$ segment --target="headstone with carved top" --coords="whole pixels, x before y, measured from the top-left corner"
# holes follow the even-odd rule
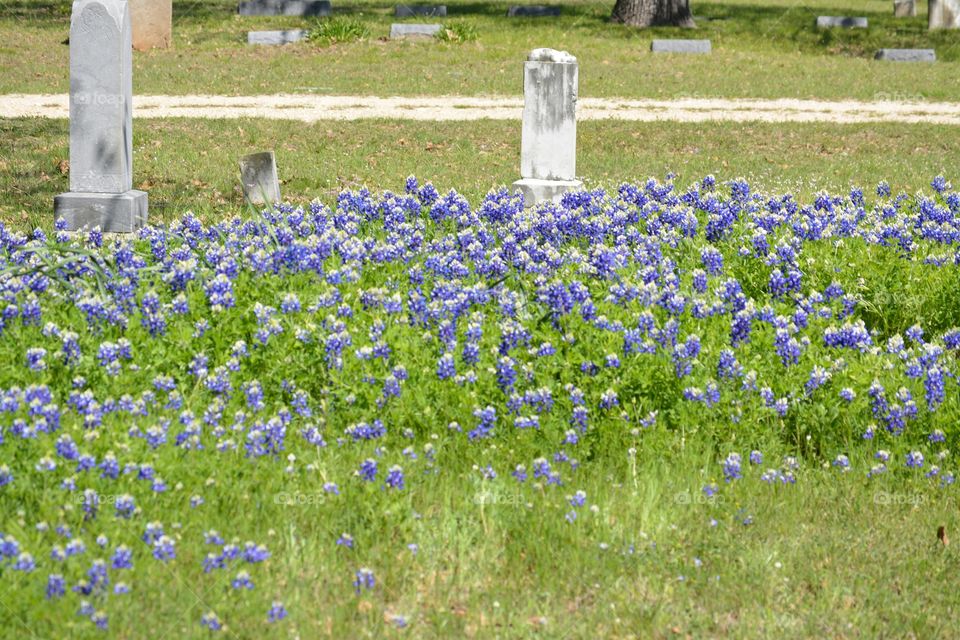
[[[70,192],[55,196],[55,217],[65,219],[68,231],[99,226],[104,232],[132,232],[146,224],[148,205],[147,193],[132,189],[132,50],[129,6],[127,0],[75,0],[72,12],[70,38]]]

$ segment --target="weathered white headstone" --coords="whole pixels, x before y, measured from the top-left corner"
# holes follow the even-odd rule
[[[437,36],[441,28],[441,24],[410,24],[396,23],[391,25],[390,38],[395,39],[425,37],[431,38]]]
[[[75,0],[72,11],[70,41],[70,192],[55,197],[55,217],[65,219],[69,231],[98,226],[105,232],[132,232],[146,224],[148,205],[147,193],[132,189],[132,37],[128,2],[124,0]]]
[[[280,201],[280,189],[274,151],[268,151],[244,156],[240,160],[241,181],[245,199],[252,204],[272,204]]]
[[[524,64],[524,103],[521,146],[521,180],[513,183],[513,190],[521,189],[527,206],[544,201],[558,201],[565,192],[582,188],[582,183],[576,179],[576,104],[578,92],[578,64],[575,57],[566,52],[549,49],[535,49]]]
[[[172,43],[172,0],[129,0],[132,29],[132,42],[134,50],[145,51],[154,48],[169,48]]]
[[[960,28],[960,0],[929,0],[928,9],[928,27],[930,30],[943,29],[956,29]]]
[[[894,0],[894,17],[915,17],[917,14],[915,0]]]

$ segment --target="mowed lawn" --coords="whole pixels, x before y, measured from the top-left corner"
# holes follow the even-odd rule
[[[507,2],[447,2],[449,18],[405,20],[469,25],[479,39],[462,43],[390,41],[387,37],[393,18],[393,3],[344,0],[333,2],[336,17],[358,21],[370,31],[366,40],[325,47],[304,43],[278,47],[252,47],[245,44],[248,30],[314,27],[314,18],[238,16],[235,0],[178,0],[174,2],[174,48],[135,54],[135,92],[143,94],[176,94],[205,93],[235,95],[297,93],[381,95],[439,95],[520,94],[520,64],[531,48],[548,47],[571,51],[581,62],[581,95],[592,97],[779,97],[932,100],[957,100],[960,33],[948,31],[928,32],[924,2],[917,17],[894,19],[889,0],[820,0],[804,3],[782,0],[767,2],[694,0],[691,7],[699,25],[696,30],[664,28],[639,30],[609,23],[613,2],[563,1],[561,18],[506,18]],[[67,91],[69,0],[6,0],[0,8],[0,93],[46,93]],[[655,55],[649,52],[652,38],[704,38],[713,41],[712,56]],[[873,61],[873,54],[881,47],[934,48],[939,62],[920,65]],[[869,17],[869,29],[816,29],[817,15],[849,15]]]

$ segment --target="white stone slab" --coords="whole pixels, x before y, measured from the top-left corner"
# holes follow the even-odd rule
[[[253,204],[271,204],[281,201],[280,188],[274,153],[273,151],[252,154],[242,157],[239,162],[241,174],[241,181],[245,199]]]
[[[936,62],[935,50],[931,49],[880,49],[875,56],[875,59],[902,62]]]
[[[305,30],[279,30],[277,31],[257,31],[248,33],[248,44],[253,45],[283,45],[298,42],[304,39],[309,35],[309,31]]]
[[[712,50],[711,41],[707,40],[673,39],[668,39],[664,40],[653,40],[651,44],[651,51],[655,53],[678,53],[701,54],[710,54]]]
[[[868,21],[866,17],[829,16],[819,16],[816,23],[818,28],[868,28]]]
[[[274,16],[278,15],[289,16],[332,16],[332,8],[329,0],[244,0],[239,3],[238,13],[242,16]]]
[[[397,39],[417,37],[426,37],[431,38],[436,36],[439,32],[442,25],[438,24],[408,24],[396,23],[391,25],[390,36],[391,39]]]

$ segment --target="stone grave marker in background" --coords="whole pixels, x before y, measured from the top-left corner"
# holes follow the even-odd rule
[[[527,5],[518,5],[508,7],[508,17],[555,17],[559,16],[561,12],[561,8],[557,6]]]
[[[447,7],[444,5],[397,5],[395,8],[395,17],[401,18],[418,16],[437,17],[447,17]]]
[[[868,21],[866,17],[827,16],[818,16],[816,24],[818,28],[868,28]]]
[[[145,51],[154,48],[168,49],[172,43],[172,0],[129,0],[129,7],[132,30],[132,42],[133,48],[139,51]]]
[[[431,38],[436,36],[439,32],[441,28],[441,24],[402,24],[396,23],[391,25],[390,36],[391,39],[398,39],[416,37],[426,37]]]
[[[281,45],[298,42],[304,39],[309,35],[309,31],[305,30],[278,30],[276,31],[257,31],[248,33],[248,44],[253,45]]]
[[[894,17],[914,17],[917,15],[916,6],[916,0],[894,0]]]
[[[332,15],[332,8],[329,0],[242,0],[239,5],[239,14],[246,16],[328,16]]]
[[[559,201],[565,192],[582,188],[582,183],[576,179],[576,105],[578,90],[578,64],[576,58],[566,52],[549,49],[537,49],[532,51],[524,65],[524,103],[521,146],[521,180],[513,182],[513,190],[521,189],[527,207],[545,201]]]
[[[242,187],[245,199],[252,204],[272,204],[280,201],[281,195],[274,151],[268,151],[244,156],[239,160]]]
[[[99,226],[103,232],[133,232],[147,223],[148,197],[145,192],[132,189],[132,31],[128,2],[124,0],[75,0],[71,16],[70,49],[70,192],[56,196],[54,202],[55,217],[66,220],[68,231]]]
[[[680,53],[707,54],[711,53],[711,40],[670,39],[668,40],[653,40],[651,44],[651,51],[655,53]]]
[[[902,62],[936,62],[935,50],[931,49],[881,49],[875,54],[875,59]]]
[[[930,30],[943,29],[956,29],[960,28],[960,0],[929,0],[928,9],[928,27]]]

